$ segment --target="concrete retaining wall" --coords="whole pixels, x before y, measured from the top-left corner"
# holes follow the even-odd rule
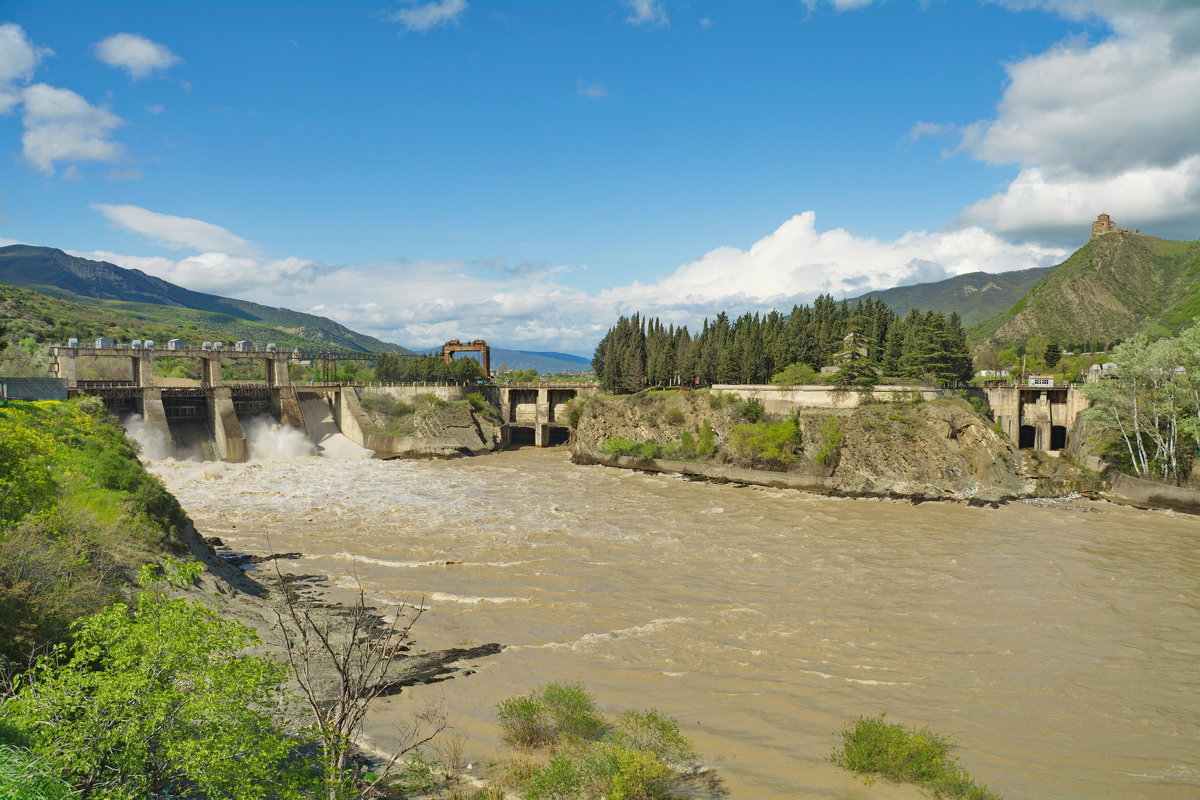
[[[1200,490],[1160,483],[1137,478],[1113,471],[1109,475],[1112,485],[1111,494],[1134,505],[1156,508],[1165,508],[1192,514],[1200,514]]]
[[[714,384],[711,390],[733,394],[745,400],[756,400],[763,405],[767,414],[787,414],[799,408],[849,409],[871,401],[902,401],[919,399],[932,400],[942,396],[942,390],[932,387],[908,386],[877,386],[871,392],[854,390],[840,392],[827,385],[808,385],[783,388],[773,385],[736,385]]]
[[[479,387],[468,385],[435,385],[425,386],[419,385],[371,386],[362,386],[359,391],[375,394],[379,394],[403,400],[411,400],[418,395],[432,395],[444,401],[462,401],[471,391],[481,391]]]
[[[344,387],[337,394],[334,401],[338,426],[343,434],[360,446],[373,451],[378,458],[405,456],[445,457],[461,455],[462,446],[455,439],[406,436],[368,433],[369,422],[359,403],[358,390],[352,387]],[[416,387],[420,389],[437,388],[461,391],[461,387]],[[411,387],[382,387],[386,389],[407,389]],[[373,387],[369,391],[376,392],[377,388]],[[426,393],[417,390],[414,394]],[[402,397],[406,395],[391,395]]]
[[[780,488],[797,489],[815,493],[828,494],[834,489],[832,477],[807,473],[778,472],[662,459],[650,459],[597,453],[585,456],[576,456],[575,463],[594,463],[608,466],[662,473],[676,473],[704,478],[710,480],[731,482]]]

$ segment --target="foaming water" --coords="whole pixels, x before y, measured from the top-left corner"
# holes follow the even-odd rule
[[[159,430],[146,425],[143,416],[139,414],[130,414],[121,423],[128,437],[139,444],[143,459],[154,461],[161,460],[171,457],[173,452],[173,446],[170,438],[165,431]]]
[[[253,418],[243,426],[248,446],[248,457],[250,461],[261,462],[272,462],[287,461],[316,455],[318,449],[305,432],[296,428],[278,423],[266,416]]]
[[[303,551],[302,571],[327,574],[337,587],[361,586],[376,601],[423,601],[431,608],[415,630],[418,648],[435,649],[496,641],[507,646],[501,654],[468,663],[476,674],[413,690],[379,705],[367,732],[385,748],[395,724],[430,700],[444,698],[456,728],[470,738],[477,761],[498,744],[495,702],[551,681],[582,681],[610,708],[654,707],[679,719],[738,798],[917,798],[915,791],[880,783],[867,788],[828,764],[838,729],[855,715],[877,713],[955,735],[966,767],[1006,798],[1194,798],[1200,795],[1200,565],[1198,519],[1095,503],[1013,504],[999,509],[822,498],[795,492],[717,485],[567,463],[565,452],[525,450],[456,461],[337,461],[322,457],[210,467],[163,461],[153,466],[203,530],[243,550]]]

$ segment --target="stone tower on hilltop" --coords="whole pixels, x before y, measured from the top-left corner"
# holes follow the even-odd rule
[[[1092,224],[1091,238],[1095,238],[1103,234],[1116,231],[1117,227],[1108,214],[1102,212]]]

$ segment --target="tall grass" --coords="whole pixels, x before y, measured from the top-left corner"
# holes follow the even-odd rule
[[[898,723],[889,723],[883,714],[873,717],[860,717],[848,724],[841,733],[842,743],[830,756],[834,764],[853,773],[867,776],[869,781],[881,777],[891,781],[914,784],[935,798],[950,798],[968,800],[1000,800],[999,796],[984,786],[977,785],[952,752],[956,745],[951,737],[931,732],[927,728],[913,729]]]
[[[0,745],[0,796],[8,800],[64,800],[78,796],[77,791],[51,768],[39,760],[26,750],[8,745]]]

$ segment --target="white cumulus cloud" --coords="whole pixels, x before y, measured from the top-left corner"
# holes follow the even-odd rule
[[[408,31],[423,32],[442,25],[456,23],[467,7],[465,0],[433,0],[435,1],[397,10],[389,17],[394,21],[400,22]]]
[[[182,60],[167,47],[137,34],[127,33],[118,33],[96,43],[94,47],[95,54],[103,63],[126,71],[135,80],[146,77],[158,70],[165,70]]]
[[[56,162],[85,161],[89,160],[107,162],[117,161],[123,151],[121,145],[111,140],[112,131],[125,123],[122,119],[105,108],[93,106],[73,91],[42,84],[33,84],[22,91],[24,133],[22,139],[24,157],[42,172],[53,173]]]
[[[638,311],[693,327],[720,311],[789,309],[826,292],[840,298],[899,284],[927,281],[980,270],[994,272],[1058,263],[1068,250],[1012,243],[977,227],[948,232],[912,232],[892,241],[861,237],[842,229],[818,231],[814,213],[805,211],[747,248],[717,248],[653,283],[631,283],[591,293],[569,284],[570,271],[558,266],[520,264],[510,267],[501,259],[468,263],[456,261],[404,261],[335,267],[300,258],[275,259],[253,254],[205,253],[180,259],[128,256],[108,252],[82,254],[146,272],[196,290],[236,296],[275,306],[280,295],[289,296],[289,307],[327,316],[359,331],[401,344],[427,347],[455,337],[480,336],[494,342],[533,349],[588,353],[618,315]]]
[[[625,5],[630,9],[630,14],[626,21],[630,24],[638,26],[664,26],[670,23],[663,3],[658,0],[626,0]]]
[[[28,38],[22,27],[14,23],[0,24],[0,114],[8,113],[20,100],[19,85],[28,82],[42,59],[52,54],[51,50],[34,45]]]
[[[1186,0],[1147,0],[1135,4],[1118,0],[1000,0],[1013,9],[1042,8],[1076,20],[1090,15],[1105,20],[1112,34],[1097,42],[1075,38],[1007,66],[1009,82],[993,118],[964,126],[960,151],[992,164],[1016,163],[1021,171],[1004,191],[969,206],[959,218],[960,223],[984,225],[1019,236],[1037,235],[1059,242],[1078,241],[1097,212],[1111,213],[1122,224],[1136,224],[1164,236],[1195,237],[1194,220],[1200,212],[1200,135],[1200,4]]]
[[[253,243],[232,233],[223,227],[196,219],[169,215],[130,205],[93,204],[93,208],[120,227],[151,239],[164,246],[175,249],[182,248],[246,255],[256,253],[258,249]]]
[[[266,259],[215,252],[203,253],[177,260],[161,257],[132,256],[107,251],[69,252],[75,256],[112,263],[127,269],[136,269],[192,290],[222,295],[247,296],[256,293],[266,296],[292,296],[333,268],[318,262],[291,257],[280,259]]]
[[[905,284],[935,280],[976,271],[998,272],[1057,263],[1067,255],[1067,250],[1030,243],[1013,244],[982,228],[973,227],[947,232],[910,232],[892,241],[857,236],[841,228],[818,231],[814,211],[796,215],[748,248],[723,247],[715,249],[655,283],[616,287],[603,294],[625,310],[654,307],[712,314],[719,310],[782,308],[807,301],[824,292],[840,298]]]

